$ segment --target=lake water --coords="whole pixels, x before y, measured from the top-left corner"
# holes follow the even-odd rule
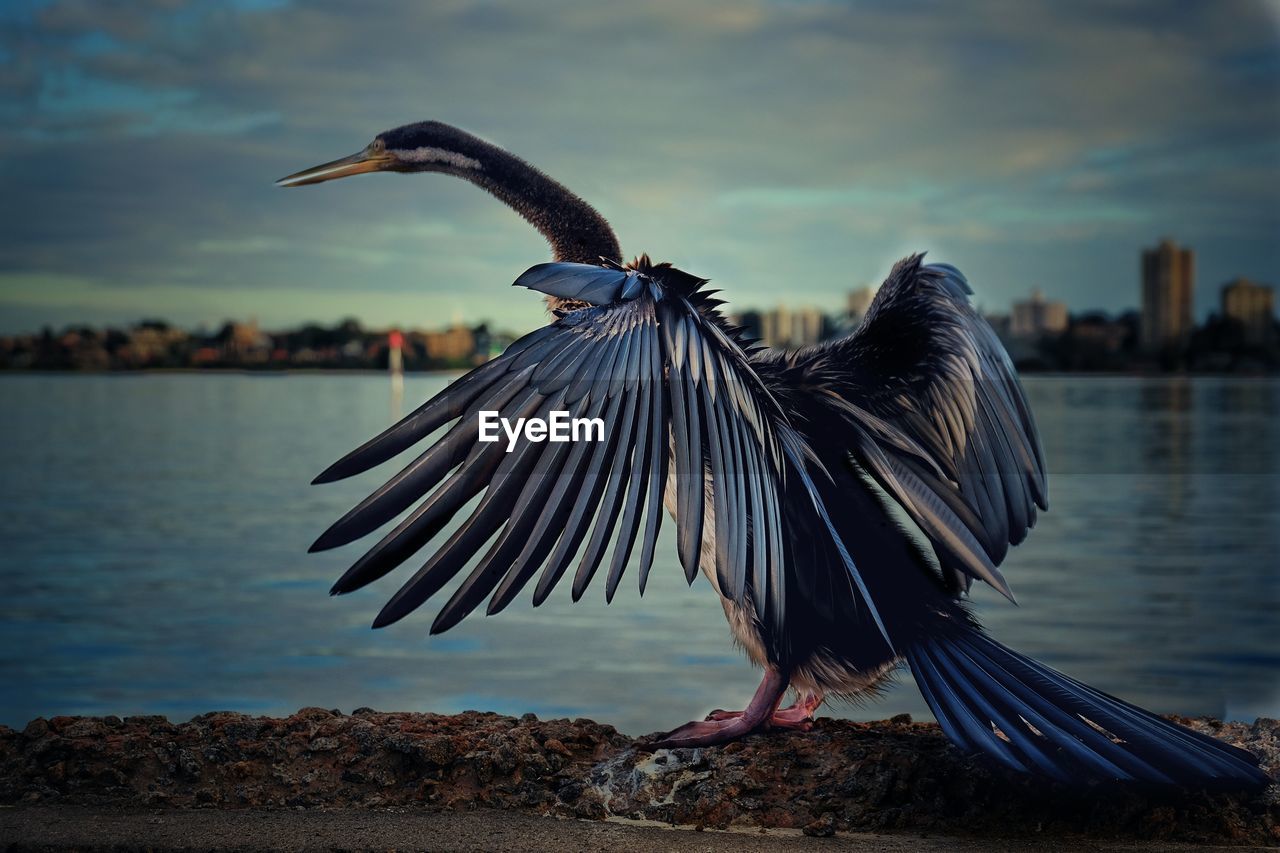
[[[602,584],[571,605],[567,585],[536,611],[523,599],[496,617],[473,616],[442,637],[428,637],[432,606],[387,629],[370,631],[369,623],[408,568],[356,594],[331,599],[327,587],[361,551],[361,544],[309,557],[305,549],[318,533],[382,480],[375,474],[323,488],[307,485],[314,473],[391,422],[395,406],[386,377],[373,375],[11,375],[0,377],[0,474],[5,485],[0,530],[0,723],[18,727],[36,715],[161,713],[179,721],[213,708],[282,715],[302,706],[453,712],[471,708],[518,714],[594,717],[633,735],[674,726],[716,707],[741,707],[753,692],[758,675],[732,647],[719,605],[702,579],[688,590],[676,562],[669,524],[643,601],[629,576],[612,606],[604,606]],[[987,588],[974,588],[978,610],[996,637],[1085,681],[1161,712],[1222,715],[1238,719],[1280,715],[1280,383],[1274,380],[1033,377],[1026,382],[1048,455],[1052,509],[1004,567],[1022,606],[1012,607]],[[902,712],[929,716],[905,672],[896,688],[875,704],[826,712],[868,720]],[[404,384],[407,409],[443,386],[441,377],[409,377]]]

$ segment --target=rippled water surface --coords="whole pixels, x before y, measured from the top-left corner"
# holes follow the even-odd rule
[[[523,600],[492,619],[474,615],[445,636],[427,636],[431,608],[385,630],[367,627],[403,572],[350,596],[330,598],[327,587],[360,552],[360,543],[317,556],[304,553],[313,537],[379,482],[377,474],[325,487],[307,485],[317,471],[389,423],[395,407],[386,377],[370,375],[147,375],[67,376],[0,376],[0,469],[5,489],[0,524],[0,723],[16,726],[37,715],[160,713],[179,720],[214,708],[278,714],[306,705],[451,712],[471,708],[542,715],[594,717],[636,734],[676,725],[713,707],[740,707],[752,694],[758,674],[732,648],[719,606],[702,580],[686,589],[667,526],[644,600],[629,577],[612,606],[604,606],[602,585],[574,606],[565,587],[537,611]],[[1031,378],[1027,384],[1051,464],[1051,510],[1004,567],[1022,605],[1013,608],[988,589],[975,589],[976,606],[1001,640],[1111,692],[1163,712],[1280,716],[1280,382],[1272,380],[1080,378]],[[905,674],[899,685],[874,705],[832,711],[861,719],[928,711]],[[407,407],[442,387],[441,377],[409,377],[404,386]]]

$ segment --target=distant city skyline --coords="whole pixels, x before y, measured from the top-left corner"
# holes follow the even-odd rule
[[[1008,322],[1010,335],[1021,336],[1064,331],[1070,319],[1098,312],[1113,316],[1159,310],[1147,304],[1148,282],[1145,267],[1159,260],[1162,250],[1169,262],[1175,252],[1183,265],[1194,265],[1194,251],[1165,238],[1156,248],[1140,250],[1144,273],[1135,281],[1135,303],[1112,309],[1096,307],[1077,309],[1032,285],[1024,294],[1014,294],[1006,310],[991,310],[978,301],[972,303],[986,316]],[[879,288],[863,284],[845,292],[839,308],[829,310],[817,304],[783,300],[767,305],[725,305],[725,309],[732,318],[751,314],[761,323],[756,331],[761,341],[771,345],[787,345],[792,342],[811,343],[819,339],[823,321],[859,323]],[[1231,317],[1253,327],[1266,318],[1275,319],[1274,284],[1236,275],[1216,286],[1196,288],[1193,280],[1190,292],[1207,291],[1213,303],[1203,317],[1191,314],[1190,325],[1180,326],[1179,340],[1210,317]],[[47,323],[39,327],[4,328],[0,323],[0,335],[36,334],[46,328],[57,331],[78,327],[99,328],[130,328],[154,319],[193,331],[202,329],[207,331],[229,323],[259,325],[259,317],[219,316],[212,320],[185,323],[154,313],[145,313],[115,321],[95,322],[75,321]],[[353,320],[370,330],[427,331],[495,323],[491,317],[466,317],[456,310],[448,322],[411,321],[370,322],[351,312],[330,320],[305,320],[264,324],[267,328],[280,330],[313,324],[322,326]]]
[[[1132,313],[1138,315],[1143,348],[1150,351],[1167,346],[1184,346],[1195,329],[1212,316],[1240,321],[1251,343],[1264,343],[1269,337],[1276,319],[1273,285],[1239,276],[1207,289],[1214,302],[1204,317],[1197,317],[1191,309],[1196,294],[1195,253],[1190,246],[1179,246],[1172,238],[1164,237],[1154,247],[1138,250],[1138,274],[1135,284],[1135,304],[1112,310],[1096,308],[1076,309],[1033,286],[1021,297],[1015,296],[1006,311],[990,310],[978,303],[977,307],[1009,337],[1026,339],[1064,334],[1072,320],[1096,312],[1116,316]],[[770,306],[746,306],[733,313],[740,323],[746,321],[752,333],[768,346],[797,346],[817,342],[822,336],[824,315],[829,325],[842,322],[847,330],[861,322],[878,288],[864,284],[847,291],[843,311],[825,311],[814,305],[782,301]]]
[[[1072,315],[1065,303],[1048,298],[1035,286],[1027,298],[1013,302],[1007,314],[983,312],[1017,365],[1035,370],[1195,370],[1255,372],[1280,369],[1280,327],[1277,323],[1273,286],[1236,277],[1219,288],[1220,310],[1204,325],[1194,322],[1190,308],[1195,288],[1195,251],[1166,237],[1153,247],[1140,250],[1140,309],[1115,315],[1093,311]],[[450,368],[479,363],[500,353],[517,336],[507,331],[465,326],[455,317],[449,326],[425,330],[400,324],[365,329],[357,319],[346,318],[331,329],[313,324],[268,333],[256,321],[226,321],[218,331],[180,329],[156,318],[119,328],[68,327],[14,335],[0,334],[0,369],[103,370],[206,368],[293,369],[387,367],[398,373],[406,364],[417,369]],[[749,338],[773,348],[796,349],[852,332],[862,323],[875,298],[875,288],[861,286],[848,291],[842,311],[826,312],[816,306],[787,304],[729,312],[729,319]]]
[[[216,327],[238,316],[251,316],[257,322],[259,315],[180,309],[174,314],[123,305],[117,310],[106,313],[97,321],[72,314],[63,319],[47,319],[34,324],[21,322],[25,312],[0,313],[0,334],[17,334],[34,332],[46,326],[57,329],[78,325],[97,326],[127,326],[152,316],[161,317],[189,328]],[[1045,291],[1040,285],[1009,293],[1006,301],[998,305],[984,300],[977,288],[970,300],[985,314],[1012,316],[1038,298],[1047,301],[1055,313],[1060,305],[1073,317],[1096,310],[1112,314],[1142,312],[1144,279],[1140,268],[1134,275],[1132,291],[1128,300],[1122,295],[1107,300],[1108,304],[1073,304],[1068,295]],[[816,310],[827,316],[860,315],[873,296],[879,285],[861,284],[836,294],[830,299],[800,299],[780,298],[773,302],[747,303],[734,299],[731,291],[725,291],[726,309],[732,313],[786,311],[798,311],[807,315]],[[330,316],[287,312],[273,320],[269,314],[264,326],[283,328],[311,323],[324,324],[354,319],[371,328],[433,328],[441,324],[425,312],[400,319],[371,320],[355,306]],[[1273,278],[1280,279],[1279,274],[1269,277],[1237,275],[1227,276],[1219,283],[1193,287],[1189,322],[1194,325],[1225,312],[1221,289],[1241,281],[1269,287]],[[450,324],[478,324],[495,322],[494,316],[455,306],[450,315]],[[523,327],[519,320],[506,324],[514,328],[529,328],[546,322],[545,312],[538,300],[534,314]],[[337,299],[334,307],[351,307],[345,299]],[[380,312],[372,312],[374,317],[385,316]],[[1200,262],[1198,254],[1192,263]]]
[[[265,327],[354,316],[371,325],[436,325],[453,316],[525,330],[545,321],[541,300],[508,287],[526,268],[549,258],[541,239],[504,206],[464,183],[440,177],[368,176],[289,191],[272,186],[279,176],[355,151],[384,129],[428,117],[453,122],[505,145],[579,192],[611,219],[628,255],[644,251],[714,281],[737,311],[788,302],[838,313],[850,289],[882,280],[895,260],[918,249],[967,273],[983,310],[1006,312],[1034,286],[1077,311],[1137,307],[1134,252],[1166,234],[1197,249],[1196,320],[1217,307],[1217,285],[1238,276],[1270,283],[1280,277],[1280,69],[1276,4],[1238,0],[1209,4],[1101,3],[853,4],[718,0],[706,3],[605,5],[573,0],[534,5],[484,0],[364,8],[246,0],[107,5],[58,0],[13,0],[0,6],[0,198],[0,331],[117,322],[158,314],[187,326],[255,315]]]

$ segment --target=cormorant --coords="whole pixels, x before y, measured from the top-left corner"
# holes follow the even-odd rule
[[[322,534],[311,550],[330,549],[361,538],[418,504],[336,582],[333,594],[350,592],[378,579],[418,553],[478,494],[480,501],[388,602],[373,623],[378,628],[403,618],[472,565],[431,626],[432,634],[449,629],[488,598],[487,613],[501,611],[539,573],[532,600],[540,604],[576,561],[571,593],[576,601],[602,566],[608,601],[634,556],[643,592],[665,506],[675,519],[679,559],[690,583],[700,570],[719,596],[734,636],[765,675],[748,708],[685,724],[650,744],[653,748],[715,745],[768,727],[807,728],[826,695],[857,696],[877,688],[904,659],[946,734],[962,749],[984,752],[1007,767],[1073,783],[1110,779],[1179,784],[1267,784],[1254,756],[1084,685],[997,642],[986,634],[960,599],[976,578],[1013,600],[998,566],[1047,508],[1046,467],[1033,416],[1006,351],[968,299],[972,289],[958,269],[911,255],[893,267],[858,330],[842,338],[792,351],[758,347],[726,320],[705,280],[644,256],[625,264],[611,227],[590,205],[535,168],[501,148],[445,123],[427,121],[388,130],[357,154],[280,179],[279,185],[298,186],[366,172],[437,172],[464,178],[507,203],[547,238],[555,260],[526,270],[514,283],[545,294],[553,319],[459,379],[405,419],[327,468],[314,482],[332,482],[367,470],[443,430],[416,459]],[[606,422],[602,442],[480,442],[477,417],[484,410],[512,419],[559,412]],[[888,500],[905,510],[933,554],[893,520]],[[778,709],[789,686],[797,692],[794,704]]]

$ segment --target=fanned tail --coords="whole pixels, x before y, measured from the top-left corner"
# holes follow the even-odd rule
[[[1039,773],[1068,784],[1113,780],[1192,786],[1262,787],[1272,783],[1251,753],[1181,726],[1090,687],[996,642],[976,627],[946,619],[943,629],[914,643],[906,652],[912,671],[923,694],[948,737],[966,751],[980,751],[1015,771]]]

